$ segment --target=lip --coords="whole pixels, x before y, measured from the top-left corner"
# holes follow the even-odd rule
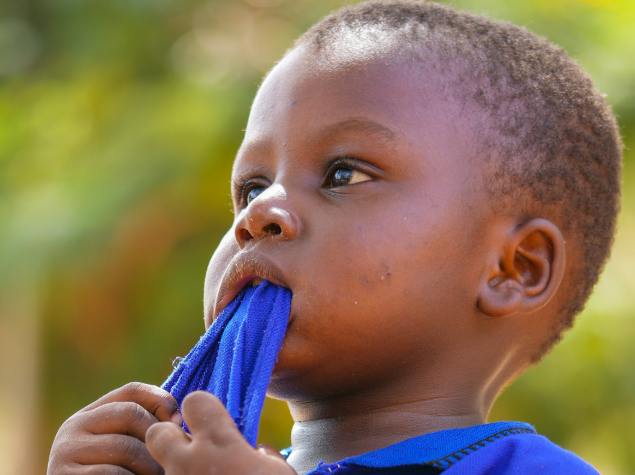
[[[209,323],[213,322],[227,305],[239,294],[248,283],[257,278],[269,281],[273,284],[281,286],[286,288],[290,288],[286,282],[280,269],[272,262],[268,259],[253,252],[242,252],[235,257],[230,263],[222,278],[217,292],[212,314]]]

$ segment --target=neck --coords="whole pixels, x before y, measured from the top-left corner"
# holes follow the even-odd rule
[[[375,398],[371,408],[357,400],[357,404],[347,404],[345,408],[334,408],[332,404],[325,410],[325,401],[300,403],[294,402],[289,404],[295,423],[291,434],[293,450],[287,462],[301,475],[315,468],[320,461],[331,463],[353,456],[379,449],[416,436],[447,429],[472,426],[484,423],[486,416],[480,408],[464,397],[432,397],[434,398],[380,404]]]

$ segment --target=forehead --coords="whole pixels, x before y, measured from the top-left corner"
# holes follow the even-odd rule
[[[271,155],[278,155],[283,147],[288,154],[295,147],[314,147],[331,139],[354,136],[359,140],[368,137],[396,147],[410,148],[416,157],[452,158],[465,157],[473,148],[468,125],[461,115],[462,107],[448,93],[445,80],[423,62],[393,55],[386,48],[356,56],[352,51],[320,57],[308,52],[306,47],[300,46],[285,57],[267,76],[254,101],[235,169],[250,151],[256,149],[259,155],[264,151]]]
[[[406,123],[413,112],[420,114],[426,108],[427,96],[424,84],[419,84],[409,67],[403,64],[388,64],[388,59],[366,53],[359,58],[348,54],[323,60],[306,52],[306,48],[300,47],[289,54],[274,68],[263,83],[254,101],[247,128],[247,134],[262,134],[275,130],[280,120],[301,120],[304,127],[316,130],[351,117],[365,117],[398,129]]]

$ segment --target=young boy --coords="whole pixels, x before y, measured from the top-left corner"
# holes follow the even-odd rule
[[[269,389],[269,395],[287,401],[294,419],[291,450],[286,459],[270,448],[251,448],[215,396],[197,391],[181,406],[192,435],[181,430],[181,417],[173,397],[156,387],[135,383],[112,392],[71,417],[61,428],[51,451],[49,473],[167,474],[442,473],[450,475],[490,473],[597,473],[588,464],[539,435],[528,424],[513,422],[486,424],[488,412],[503,387],[543,356],[560,338],[584,305],[610,251],[619,199],[621,145],[613,115],[585,73],[562,50],[520,28],[428,3],[399,1],[392,3],[363,3],[327,17],[308,31],[269,73],[256,96],[231,178],[236,220],[211,259],[205,285],[205,326],[251,281],[262,278],[291,289],[293,296],[289,325]]]

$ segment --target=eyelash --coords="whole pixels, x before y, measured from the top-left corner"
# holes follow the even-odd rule
[[[341,157],[334,160],[327,168],[324,175],[323,185],[321,186],[326,186],[333,177],[333,175],[338,168],[347,168],[365,173],[368,173],[358,164],[362,161],[354,157]]]
[[[239,208],[242,209],[247,206],[247,196],[253,187],[257,186],[261,186],[265,187],[270,186],[264,182],[268,182],[265,177],[260,176],[256,177],[248,178],[244,179],[240,179],[236,182],[235,186],[237,191],[234,197],[235,202],[238,203]]]
[[[372,171],[360,164],[365,163],[358,158],[345,156],[337,158],[329,164],[324,173],[324,178],[321,186],[330,189],[326,186],[333,177],[333,175],[338,168],[347,168],[359,171],[373,177]],[[247,207],[247,195],[254,186],[261,186],[265,187],[269,186],[267,179],[261,176],[240,179],[234,184],[237,191],[234,198],[241,209]]]

